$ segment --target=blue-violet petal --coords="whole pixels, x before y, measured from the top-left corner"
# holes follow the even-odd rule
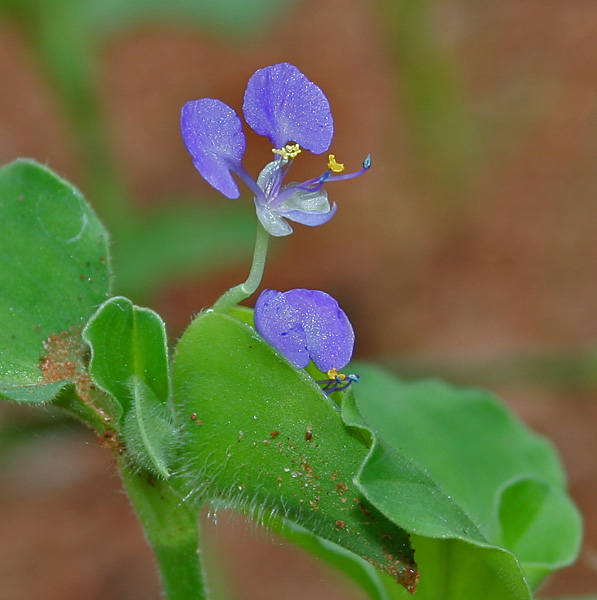
[[[316,154],[324,153],[330,146],[333,136],[333,121],[328,100],[320,88],[294,66],[288,63],[282,63],[257,70],[249,80],[244,96],[243,111],[247,123],[259,135],[267,136],[275,148],[281,148],[290,142],[295,142],[304,148]]]
[[[304,368],[309,364],[310,358],[306,346],[306,337],[300,319],[300,315],[287,301],[284,294],[275,290],[265,289],[256,300],[254,315],[256,329],[269,343],[297,368]]]
[[[344,368],[350,361],[354,347],[354,331],[347,316],[333,297],[323,291],[303,289],[294,289],[286,292],[286,298],[290,305],[297,310],[300,314],[307,341],[307,349],[312,360],[319,369],[324,372],[334,368],[340,370]]]
[[[354,346],[354,332],[349,320],[334,298],[321,290],[294,289],[283,293],[272,290],[264,290],[255,304],[255,323],[257,331],[275,348],[298,368],[304,368],[308,363],[310,358],[320,370],[325,372],[334,368],[339,370],[345,367],[351,359]]]
[[[234,110],[219,99],[204,98],[188,102],[183,107],[181,113],[181,128],[183,140],[187,149],[193,158],[194,165],[205,180],[228,198],[235,199],[239,197],[240,191],[230,171],[240,167],[246,144],[245,136],[242,130],[242,122]]]

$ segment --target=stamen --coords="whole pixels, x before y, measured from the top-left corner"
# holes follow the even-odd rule
[[[336,173],[340,173],[344,171],[345,167],[343,163],[339,163],[337,162],[334,154],[330,154],[329,156],[328,167],[332,172]]]
[[[279,149],[273,148],[272,153],[279,155],[285,160],[293,159],[301,153],[302,151],[299,144],[295,143],[296,144],[288,144],[283,147]]]
[[[330,172],[329,170],[324,173],[318,178],[314,181],[314,184],[317,185],[321,186],[331,175],[331,170]]]
[[[336,368],[331,368],[327,373],[327,375],[330,380],[343,381],[346,377],[346,375],[339,373],[338,372]]]
[[[351,179],[359,176],[365,173],[370,169],[371,165],[371,155],[369,154],[365,159],[362,164],[362,168],[358,171],[350,173],[344,173],[337,175],[331,175],[331,171],[327,171],[330,175],[327,179],[330,181],[337,181]]]
[[[342,391],[348,388],[353,383],[358,382],[360,378],[358,374],[347,374],[339,373],[335,367],[326,373],[328,378],[329,379],[316,381],[316,383],[322,386],[322,390],[328,395],[332,393]]]

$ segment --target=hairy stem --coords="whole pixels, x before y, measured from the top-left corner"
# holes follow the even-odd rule
[[[146,471],[135,472],[122,463],[120,470],[123,481],[132,503],[142,525],[147,539],[154,551],[162,580],[164,597],[168,600],[207,600],[207,593],[199,549],[199,528],[197,508],[188,506],[183,503],[183,497],[165,482]]]
[[[221,296],[213,306],[213,310],[225,311],[231,308],[254,293],[257,289],[261,281],[263,275],[267,254],[269,235],[262,226],[260,222],[258,222],[253,260],[249,274],[246,281],[230,289]]]

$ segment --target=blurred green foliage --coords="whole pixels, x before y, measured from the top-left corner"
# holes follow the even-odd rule
[[[98,56],[102,41],[109,36],[136,25],[166,21],[237,38],[253,35],[267,27],[278,14],[291,4],[291,0],[170,0],[128,0],[0,0],[0,16],[6,17],[18,26],[44,72],[49,84],[61,103],[77,145],[86,193],[113,235],[115,271],[119,273],[116,288],[137,300],[146,299],[167,282],[191,274],[203,274],[247,254],[251,246],[254,230],[252,211],[232,210],[223,203],[221,211],[201,211],[179,202],[171,201],[152,212],[137,210],[111,150],[98,93]]]
[[[440,43],[438,34],[441,30],[434,19],[438,7],[435,2],[404,0],[379,0],[380,11],[384,17],[389,44],[397,70],[396,83],[406,111],[409,139],[416,156],[414,164],[419,181],[430,189],[436,206],[447,208],[442,214],[453,214],[470,192],[474,181],[474,174],[485,149],[481,124],[472,104],[463,92],[463,75],[459,70],[456,58],[447,45]]]

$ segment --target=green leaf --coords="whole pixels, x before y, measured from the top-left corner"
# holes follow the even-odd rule
[[[125,297],[113,297],[104,303],[89,321],[83,332],[83,337],[91,349],[89,372],[98,387],[115,398],[121,406],[120,422],[125,424],[123,432],[126,449],[130,456],[138,465],[149,469],[160,476],[167,477],[169,473],[167,465],[175,440],[169,399],[170,383],[169,379],[167,339],[164,323],[157,313],[149,309],[137,307]]]
[[[355,389],[356,404],[345,403],[350,423],[357,422],[360,413],[362,424],[372,429],[381,441],[358,477],[361,488],[370,501],[398,524],[419,535],[413,542],[421,572],[421,583],[417,593],[424,598],[435,598],[441,589],[443,598],[529,598],[530,594],[512,552],[517,554],[529,584],[536,585],[547,572],[571,563],[577,554],[580,540],[580,517],[564,491],[564,478],[560,464],[551,446],[543,439],[529,431],[488,394],[478,390],[455,388],[436,381],[405,383],[371,367],[358,365],[362,380]],[[403,493],[394,455],[399,452],[420,466],[441,488],[447,498],[475,524],[474,528],[463,527],[447,513],[439,513],[447,522],[441,523],[417,501],[411,510],[387,499]],[[450,569],[442,571],[436,558],[444,552],[450,556]],[[466,586],[470,595],[447,595],[445,589],[457,589]],[[491,596],[482,582],[491,578],[495,579]],[[475,561],[475,577],[471,578],[470,562]]]
[[[368,451],[361,438],[345,426],[336,407],[307,374],[294,368],[257,335],[253,327],[229,315],[207,310],[190,325],[177,346],[173,368],[174,397],[184,446],[180,459],[181,485],[188,498],[199,503],[213,499],[245,511],[262,520],[269,514],[284,518],[361,556],[408,587],[413,587],[416,573],[407,536],[370,505],[355,489],[352,480]]]
[[[108,238],[103,226],[78,190],[45,167],[32,161],[20,160],[0,168],[0,395],[21,402],[45,402],[51,400],[65,384],[84,378],[84,349],[79,332],[97,306],[106,299],[110,289]]]
[[[499,499],[498,517],[501,528],[501,544],[511,550],[521,562],[530,581],[536,585],[552,571],[571,562],[575,557],[581,534],[581,525],[578,513],[571,504],[570,500],[563,490],[543,480],[530,477],[525,477],[504,487]]]
[[[166,478],[170,476],[168,465],[172,457],[173,451],[174,434],[171,414],[165,404],[159,402],[148,385],[139,376],[133,376],[130,386],[133,400],[133,404],[124,421],[124,437],[127,451],[135,457],[137,464]]]
[[[439,597],[446,600],[456,600],[482,598],[489,600],[530,600],[531,593],[518,562],[512,554],[500,548],[492,546],[483,536],[479,529],[462,510],[429,476],[418,470],[389,446],[377,444],[355,481],[368,500],[388,517],[411,533],[411,541],[415,551],[420,574],[417,597],[426,600],[434,600]],[[408,597],[390,588],[392,598]]]
[[[532,596],[521,571],[512,555],[498,549],[484,549],[459,539],[435,539],[428,537],[412,535],[411,539],[416,554],[421,576],[416,595],[417,600],[479,600],[531,600]],[[406,600],[412,597],[395,586],[384,584],[391,600]]]
[[[204,206],[174,205],[161,207],[139,217],[115,249],[114,263],[117,276],[115,285],[122,294],[136,297],[145,297],[155,289],[157,284],[163,285],[186,276],[199,276],[246,256],[253,247],[255,232],[255,222],[254,211],[241,210],[239,205],[231,206],[223,203],[217,210],[209,210]]]
[[[115,296],[106,301],[90,319],[83,333],[83,337],[92,349],[89,370],[94,380],[99,387],[119,400],[123,407],[125,413],[129,411],[132,394],[130,384],[134,376],[145,382],[156,398],[163,402],[169,398],[168,352],[165,326],[160,316],[150,309],[136,306],[127,298],[120,296]]]

